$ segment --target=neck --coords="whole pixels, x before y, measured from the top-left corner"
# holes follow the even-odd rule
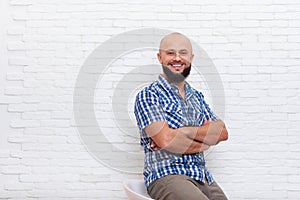
[[[177,86],[179,90],[180,91],[184,91],[184,87],[185,83],[183,80],[183,82],[175,83],[173,81],[173,84]]]
[[[167,74],[162,74],[163,77],[171,83],[177,86],[179,90],[180,91],[184,91],[184,89],[185,81],[177,82],[170,82],[167,76],[165,75]]]
[[[184,89],[185,82],[184,81],[182,82],[176,83],[172,83],[178,87],[179,93],[183,100],[184,98],[184,101],[186,96],[185,87]]]

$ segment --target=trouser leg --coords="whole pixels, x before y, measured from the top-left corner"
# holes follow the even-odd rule
[[[184,175],[169,175],[159,179],[150,184],[148,188],[148,192],[150,196],[156,200],[227,200],[227,197],[217,183],[215,181],[211,186],[206,183],[199,182],[191,178]]]
[[[207,196],[209,200],[228,200],[225,194],[218,184],[215,182],[211,185],[209,185],[206,183],[197,182],[198,186],[203,193]]]
[[[150,185],[148,188],[148,192],[150,196],[156,200],[209,200],[206,196],[189,177],[182,175],[169,175],[162,178],[158,179],[152,183]]]

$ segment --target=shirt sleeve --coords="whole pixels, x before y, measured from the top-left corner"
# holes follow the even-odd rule
[[[209,105],[204,99],[204,95],[200,92],[199,94],[201,99],[202,105],[202,109],[203,109],[206,120],[210,120],[215,121],[218,119],[217,115],[210,109]]]
[[[166,121],[164,116],[163,111],[160,106],[159,99],[158,95],[156,94],[152,91],[142,90],[136,97],[135,105],[134,110],[135,115],[138,127],[141,129],[143,129],[148,126],[152,123],[158,121]]]

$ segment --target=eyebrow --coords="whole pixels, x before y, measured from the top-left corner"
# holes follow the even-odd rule
[[[172,49],[160,49],[158,50],[165,51],[188,51],[188,49],[178,49],[180,50]]]

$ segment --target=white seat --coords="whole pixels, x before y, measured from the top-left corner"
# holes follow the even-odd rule
[[[129,200],[152,200],[154,199],[150,198],[148,194],[145,186],[143,181],[141,180],[126,180],[123,185],[126,193]]]

